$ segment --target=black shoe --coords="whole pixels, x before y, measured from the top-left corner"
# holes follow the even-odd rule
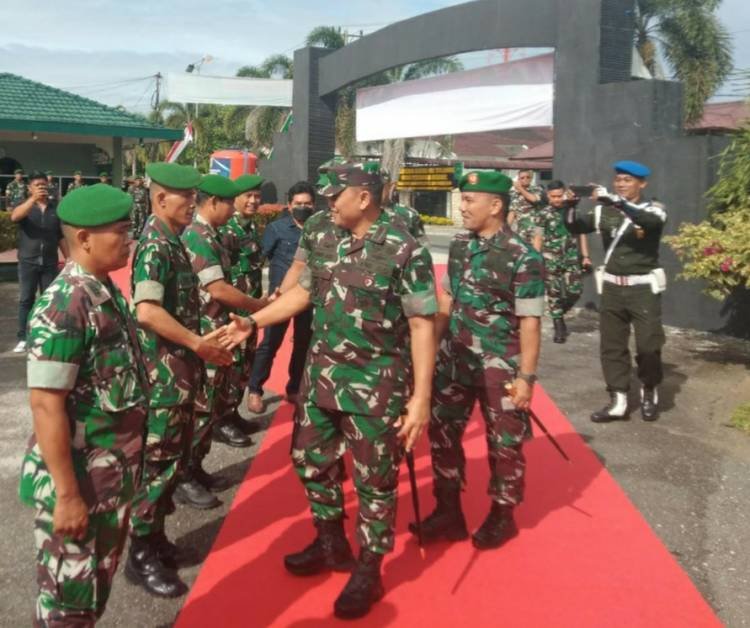
[[[183,481],[178,484],[174,493],[174,498],[175,502],[198,509],[203,510],[213,509],[221,505],[221,501],[213,495],[201,484],[194,477]]]
[[[518,531],[512,513],[514,507],[493,502],[491,509],[487,517],[480,527],[472,536],[472,542],[475,548],[482,550],[497,548],[518,534]]]
[[[212,430],[212,437],[214,441],[238,448],[248,447],[253,445],[252,439],[248,435],[244,433],[231,422],[226,420],[222,420],[215,425]]]
[[[355,560],[343,527],[343,519],[334,521],[316,521],[315,524],[318,530],[318,534],[314,541],[302,551],[284,557],[285,568],[291,573],[298,576],[308,576],[330,571],[344,572],[351,571],[355,564]]]
[[[609,404],[597,412],[592,413],[590,420],[596,423],[603,423],[620,420],[628,420],[629,416],[627,406],[627,394],[624,392],[610,392],[611,400]]]
[[[192,466],[191,471],[191,476],[194,479],[205,488],[212,492],[221,492],[231,487],[232,483],[230,479],[218,474],[211,474],[204,470],[201,463],[197,463]]]
[[[383,598],[384,592],[380,572],[383,555],[362,549],[355,569],[343,590],[336,600],[334,606],[334,613],[337,617],[345,619],[353,619],[362,617],[368,614],[373,604]]]
[[[658,409],[658,392],[656,388],[650,388],[643,387],[641,390],[641,415],[643,420],[651,422],[657,420],[659,412]]]
[[[554,318],[553,321],[554,331],[554,335],[553,342],[556,343],[561,344],[566,342],[567,335],[567,330],[565,322],[563,318]]]
[[[464,516],[461,509],[460,498],[461,485],[451,485],[443,483],[435,486],[434,491],[437,501],[436,509],[422,522],[421,530],[422,534],[422,541],[426,543],[439,540],[459,541],[464,540],[469,536]],[[408,528],[412,534],[417,535],[417,527],[415,523],[409,523]]]
[[[259,421],[244,419],[236,409],[235,412],[226,419],[244,434],[252,434],[261,431],[262,427]]]
[[[132,583],[142,586],[148,593],[160,597],[172,598],[181,596],[187,592],[188,588],[180,579],[175,571],[166,566],[159,556],[155,541],[150,536],[141,538],[132,538],[125,569],[126,578]]]

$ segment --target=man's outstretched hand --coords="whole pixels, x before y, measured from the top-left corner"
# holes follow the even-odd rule
[[[226,325],[220,338],[221,343],[225,348],[230,350],[235,348],[251,336],[256,327],[250,318],[237,315],[234,313],[230,313],[229,316],[231,320],[229,324]]]

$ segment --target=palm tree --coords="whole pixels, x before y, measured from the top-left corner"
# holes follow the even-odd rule
[[[346,45],[346,41],[340,27],[324,26],[318,26],[309,33],[306,39],[306,46],[315,46],[333,50],[341,48]]]
[[[250,141],[251,146],[258,152],[268,152],[272,146],[274,134],[281,128],[283,121],[288,113],[288,108],[263,106],[259,107],[236,106],[232,107],[225,120],[226,129],[236,128],[240,124],[244,125],[245,138]],[[277,54],[266,58],[259,66],[243,66],[236,73],[237,77],[291,79],[293,75],[293,61],[289,56]]]
[[[657,64],[657,44],[675,75],[684,85],[684,115],[687,125],[700,121],[705,103],[729,75],[732,69],[732,49],[731,38],[727,30],[720,22],[715,13],[722,0],[637,0],[635,39],[635,44],[646,66],[653,74]]]

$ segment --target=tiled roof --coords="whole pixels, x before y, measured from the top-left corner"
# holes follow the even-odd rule
[[[183,138],[183,131],[154,125],[143,117],[104,105],[98,102],[9,73],[0,73],[0,129],[20,131],[30,131],[154,139],[175,140]]]

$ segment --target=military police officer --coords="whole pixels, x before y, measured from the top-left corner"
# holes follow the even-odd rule
[[[97,185],[71,193],[60,203],[59,214],[70,250],[70,261],[35,305],[29,324],[28,383],[35,430],[24,458],[19,492],[23,502],[36,508],[35,531],[39,593],[36,608],[36,626],[92,626],[104,611],[127,532],[129,508],[139,480],[147,400],[135,325],[124,298],[107,274],[128,264],[130,196],[110,187]]]
[[[573,208],[567,213],[567,223],[570,230],[576,233],[600,232],[605,251],[604,264],[597,271],[597,281],[601,295],[600,311],[601,361],[605,380],[611,399],[610,404],[590,417],[595,423],[628,418],[628,394],[632,368],[629,347],[630,325],[635,331],[637,374],[641,382],[641,415],[644,420],[653,421],[658,417],[658,386],[662,380],[661,350],[665,341],[661,318],[661,292],[666,288],[666,277],[659,263],[659,245],[667,215],[663,204],[641,198],[651,170],[644,165],[630,160],[615,163],[614,194],[599,185],[591,196],[599,203],[592,211],[580,212]]]
[[[132,281],[133,306],[139,325],[139,335],[150,385],[149,408],[145,447],[143,481],[134,501],[131,517],[131,543],[126,569],[128,578],[156,596],[171,597],[183,594],[187,590],[174,571],[178,549],[166,538],[164,524],[181,468],[189,458],[193,428],[195,395],[203,380],[203,360],[225,365],[231,364],[231,353],[220,347],[214,336],[200,336],[200,300],[197,280],[179,236],[185,227],[191,223],[195,206],[195,190],[202,176],[193,168],[176,164],[152,163],[146,168],[150,177],[154,211],[148,222],[134,254]],[[204,489],[187,495],[198,508],[218,505],[216,498]]]
[[[328,171],[331,185],[326,189],[333,199],[332,219],[309,229],[307,220],[296,256],[306,264],[300,283],[253,317],[260,327],[286,320],[313,304],[313,333],[301,393],[301,417],[294,431],[292,458],[296,470],[305,487],[318,535],[310,546],[285,558],[286,569],[296,576],[351,569],[353,556],[343,528],[343,495],[339,461],[348,446],[354,458],[354,480],[360,501],[356,535],[362,549],[353,574],[333,606],[337,617],[362,617],[384,594],[379,570],[383,555],[393,549],[399,462],[404,444],[410,450],[428,421],[431,378],[434,362],[434,315],[437,310],[430,253],[399,224],[394,224],[381,209],[382,181],[378,172],[366,171],[361,164],[343,164]],[[238,330],[254,327],[248,319],[238,319],[228,327],[235,342],[245,337]],[[414,371],[409,367],[409,348]]]
[[[24,174],[22,169],[16,169],[14,172],[14,179],[7,184],[5,191],[5,206],[6,210],[10,210],[20,203],[27,199],[27,185],[24,179]]]
[[[512,510],[522,501],[525,463],[521,445],[528,426],[520,412],[528,408],[534,386],[540,342],[540,320],[544,307],[543,261],[541,255],[512,233],[504,222],[512,181],[499,172],[470,172],[460,180],[461,211],[467,232],[456,235],[450,246],[448,266],[439,303],[436,337],[441,339],[433,385],[434,393],[429,433],[437,508],[421,525],[424,540],[460,540],[469,536],[459,500],[465,477],[465,461],[461,440],[474,405],[478,399],[486,425],[490,474],[489,493],[492,502],[489,514],[471,539],[475,547],[481,550],[498,547],[517,533]],[[512,391],[509,399],[506,390],[509,385]]]

